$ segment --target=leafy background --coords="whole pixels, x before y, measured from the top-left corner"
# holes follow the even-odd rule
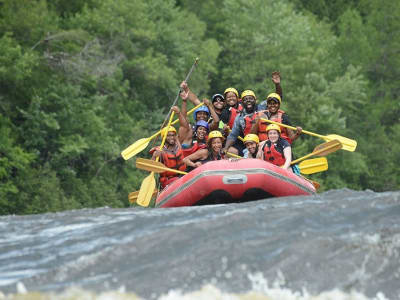
[[[290,115],[293,124],[320,134],[334,133],[358,140],[357,152],[339,151],[329,156],[329,171],[311,176],[322,184],[322,191],[346,187],[357,190],[370,189],[377,191],[399,190],[400,178],[397,165],[400,160],[400,54],[400,2],[393,0],[354,0],[350,1],[308,0],[175,0],[0,0],[0,214],[24,214],[102,206],[119,207],[129,206],[127,193],[138,189],[146,173],[136,169],[132,160],[124,162],[119,153],[137,139],[149,136],[158,130],[177,92],[178,87],[197,56],[200,61],[188,84],[202,99],[233,85],[239,90],[254,89],[260,102],[273,88],[269,75],[276,70],[281,71],[284,96],[283,108]],[[295,156],[307,154],[323,140],[304,135],[294,145]]]

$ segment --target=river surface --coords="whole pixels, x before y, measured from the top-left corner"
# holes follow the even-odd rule
[[[114,209],[108,208],[86,209],[37,215],[0,217],[0,299],[223,299],[392,299],[400,299],[400,191],[381,193],[343,189],[330,191],[313,196],[285,197],[238,204],[163,209],[138,208]]]

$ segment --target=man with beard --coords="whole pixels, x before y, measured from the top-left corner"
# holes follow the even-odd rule
[[[256,118],[258,114],[256,108],[256,97],[255,93],[251,90],[246,90],[241,94],[243,110],[240,113],[236,118],[234,122],[233,128],[228,137],[224,149],[225,152],[229,151],[235,154],[242,154],[244,146],[239,150],[232,146],[237,140],[239,136],[245,136],[250,133],[250,131],[255,122],[255,118]]]
[[[223,128],[225,132],[231,130],[233,127],[234,121],[236,117],[242,110],[242,105],[240,100],[238,91],[232,87],[228,87],[224,92],[226,106],[219,117],[222,122],[226,125]],[[280,72],[274,71],[272,74],[272,81],[275,86],[275,93],[279,94],[282,99],[282,89],[280,84],[281,80],[280,76]],[[265,101],[257,105],[257,111],[265,110],[267,109],[267,105],[266,101]],[[220,125],[221,129],[223,127]]]
[[[160,157],[160,160],[166,167],[182,171],[186,171],[186,166],[183,162],[183,153],[182,148],[178,139],[176,130],[174,127],[170,126],[167,133],[166,127],[162,131],[162,136],[167,135],[163,149],[156,147],[150,150],[150,154],[152,154],[152,158],[154,161],[158,157]],[[162,189],[174,181],[178,179],[180,175],[174,172],[167,171],[160,174],[160,184]]]

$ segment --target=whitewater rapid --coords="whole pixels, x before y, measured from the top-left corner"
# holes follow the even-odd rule
[[[162,209],[139,208],[113,209],[109,208],[87,209],[37,215],[0,217],[0,297],[32,297],[32,291],[38,291],[40,296],[60,299],[68,295],[73,299],[87,298],[102,299],[230,299],[400,299],[400,192],[377,193],[370,191],[355,191],[343,189],[310,196],[276,198],[238,204]]]

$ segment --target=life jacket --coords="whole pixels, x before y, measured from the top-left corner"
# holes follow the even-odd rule
[[[258,136],[260,140],[260,142],[268,139],[268,136],[266,130],[267,126],[271,124],[267,122],[264,122],[260,120],[258,128]],[[276,115],[273,116],[269,118],[271,120],[277,122],[282,123],[284,111],[279,109]],[[280,126],[281,132],[281,137],[285,139],[292,145],[292,141],[289,137],[288,132],[286,127]]]
[[[237,108],[239,109],[232,107],[230,107],[229,110],[230,114],[228,123],[227,124],[230,128],[231,129],[233,128],[234,122],[236,118],[236,117],[241,111],[241,109]],[[241,105],[238,106],[241,108]]]
[[[191,147],[184,149],[182,149],[183,153],[183,156],[186,157],[199,150],[202,149],[206,148],[208,146],[205,143],[199,142],[196,140],[192,140],[192,142]]]
[[[264,154],[264,160],[269,162],[275,165],[280,166],[284,165],[284,164],[286,160],[283,153],[283,149],[280,145],[279,140],[275,143],[271,143],[271,141],[267,140],[262,149],[262,150]]]
[[[255,119],[257,116],[265,111],[256,112],[258,111],[256,111],[251,114],[252,115],[247,115],[243,117],[244,112],[241,113],[242,120],[241,118],[240,123],[243,134],[243,137],[250,133],[251,128],[255,123]]]
[[[166,167],[177,170],[184,171],[186,170],[186,166],[183,162],[184,157],[182,148],[176,145],[176,150],[170,151],[165,146],[161,154],[160,159]],[[167,185],[178,178],[180,174],[173,172],[168,171],[160,173],[160,180],[161,188],[163,188]],[[154,152],[156,149],[159,150],[159,147],[155,147],[150,150],[150,153]],[[176,177],[175,179],[171,178]]]

